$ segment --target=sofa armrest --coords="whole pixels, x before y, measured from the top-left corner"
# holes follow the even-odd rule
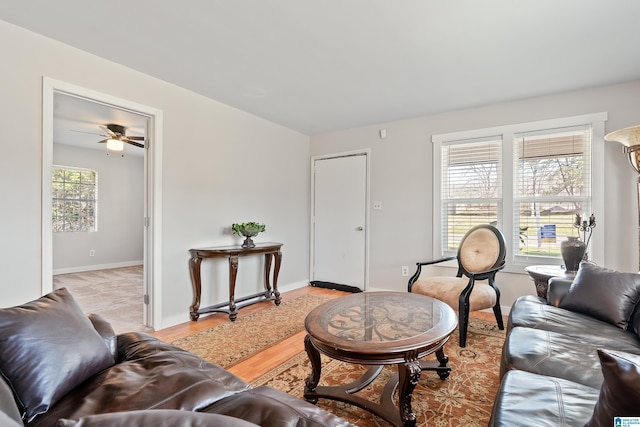
[[[110,323],[106,319],[100,315],[93,313],[89,313],[87,316],[98,333],[102,338],[105,344],[109,349],[115,360],[117,357],[117,341],[116,334]]]
[[[117,352],[116,363],[136,359],[143,358],[158,351],[171,351],[178,348],[162,341],[147,333],[141,332],[126,332],[128,333],[118,334],[116,338],[116,346]]]
[[[547,302],[551,305],[558,307],[564,297],[568,292],[571,285],[573,281],[562,277],[554,277],[549,279],[548,283],[547,298]]]

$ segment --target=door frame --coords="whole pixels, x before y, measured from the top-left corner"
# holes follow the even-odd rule
[[[369,262],[370,252],[369,248],[370,236],[369,227],[370,229],[370,168],[371,150],[367,148],[357,150],[312,156],[310,168],[311,172],[311,198],[310,221],[310,254],[309,267],[310,265],[309,275],[310,281],[314,280],[315,262],[315,256],[314,252],[315,242],[315,160],[325,160],[329,159],[364,155],[366,159],[366,175],[365,180],[366,184],[365,205],[365,253],[364,292],[369,288]]]
[[[143,320],[148,327],[162,326],[162,312],[161,241],[162,221],[161,217],[162,195],[162,158],[163,114],[161,110],[54,79],[43,76],[42,99],[43,104],[42,115],[42,233],[42,279],[41,286],[43,295],[53,290],[53,236],[51,220],[52,211],[51,200],[51,176],[53,164],[53,148],[54,94],[59,93],[77,97],[118,109],[148,117],[147,139],[153,142],[145,147],[144,164],[144,218],[140,218],[144,229],[143,257],[144,271],[143,285],[144,294],[148,296],[148,303],[143,303]]]

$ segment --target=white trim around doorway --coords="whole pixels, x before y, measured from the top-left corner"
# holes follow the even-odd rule
[[[162,158],[163,114],[161,110],[43,76],[42,143],[42,191],[42,295],[53,290],[53,244],[51,218],[51,177],[53,161],[53,133],[54,93],[60,93],[85,99],[145,116],[149,118],[148,135],[151,145],[145,156],[146,169],[145,174],[145,223],[149,225],[145,229],[144,259],[145,271],[145,292],[149,297],[149,304],[145,306],[145,323],[152,328],[162,328],[162,286],[161,273],[162,187]]]

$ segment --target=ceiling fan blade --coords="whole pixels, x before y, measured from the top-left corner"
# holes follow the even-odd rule
[[[103,140],[98,141],[98,143],[105,143],[112,138],[108,138]]]
[[[104,130],[107,134],[112,136],[113,137],[117,137],[118,135],[118,134],[114,132],[106,126],[104,125],[98,125],[100,128]]]
[[[93,132],[84,131],[80,130],[70,129],[68,130],[72,132],[82,133],[106,137],[109,135],[104,135],[99,133]]]
[[[144,141],[145,139],[145,137],[141,136],[125,136],[126,139],[138,141]]]
[[[144,148],[144,144],[139,143],[134,141],[132,141],[128,139],[128,138],[123,141],[125,142],[132,145],[142,148]]]

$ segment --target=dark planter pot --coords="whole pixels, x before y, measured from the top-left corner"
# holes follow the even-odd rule
[[[254,237],[259,233],[255,233],[253,234],[243,234],[243,235],[245,238],[244,242],[242,243],[241,247],[246,248],[253,248],[255,247],[255,243],[253,242],[252,237]]]
[[[575,272],[578,270],[580,262],[582,261],[586,250],[586,244],[577,237],[570,236],[567,240],[561,243],[561,252],[565,267],[566,272]]]

